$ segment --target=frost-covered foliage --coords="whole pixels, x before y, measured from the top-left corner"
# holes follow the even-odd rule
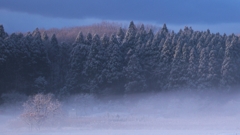
[[[211,33],[210,30],[204,31],[195,31],[190,27],[186,27],[178,32],[169,31],[165,23],[157,33],[150,29],[145,29],[144,25],[137,27],[132,21],[127,30],[121,28],[110,36],[106,34],[99,35],[90,31],[86,34],[79,32],[73,44],[67,43],[59,43],[54,34],[50,39],[46,33],[42,33],[37,29],[30,33],[24,35],[14,33],[10,35],[6,34],[2,25],[0,27],[0,93],[4,93],[8,90],[16,90],[28,94],[34,94],[46,91],[63,95],[76,93],[117,94],[153,91],[169,90],[183,88],[205,89],[214,88],[234,88],[240,85],[240,57],[239,53],[240,49],[240,37],[233,34],[228,36],[217,33]]]
[[[45,94],[47,95],[41,94],[36,94],[28,99],[23,105],[24,109],[24,111],[21,116],[22,116],[23,120],[32,128],[38,128],[48,122],[54,121],[55,122],[58,120],[61,115],[61,104],[57,99],[56,100],[52,94]]]

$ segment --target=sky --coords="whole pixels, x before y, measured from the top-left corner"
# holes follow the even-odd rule
[[[215,34],[217,32],[229,34],[235,33],[240,34],[240,19],[239,15],[240,11],[239,4],[240,6],[240,0],[166,0],[0,0],[0,24],[3,24],[5,31],[10,33],[15,32],[21,32],[32,31],[36,28],[46,28],[44,29],[55,28],[72,27],[76,26],[89,25],[104,21],[124,23],[129,23],[131,21],[160,26],[162,26],[165,22],[170,30],[178,31],[186,26],[190,26],[195,30],[204,31],[208,29]]]

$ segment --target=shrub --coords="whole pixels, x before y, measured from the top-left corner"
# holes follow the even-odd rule
[[[34,96],[32,96],[23,104],[24,110],[22,117],[32,129],[32,127],[40,128],[42,125],[47,124],[47,122],[55,121],[61,114],[61,104],[58,100],[54,98],[53,94],[45,94],[47,95],[41,94],[37,94]]]

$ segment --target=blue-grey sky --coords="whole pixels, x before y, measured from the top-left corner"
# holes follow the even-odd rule
[[[3,24],[7,32],[15,32],[22,31],[20,32],[31,31],[37,27],[46,29],[54,27],[58,28],[76,26],[87,25],[104,21],[112,21],[124,23],[129,22],[132,20],[138,22],[149,23],[160,26],[164,23],[166,23],[169,29],[177,31],[185,26],[192,26],[194,30],[204,30],[209,29],[213,32],[228,33],[226,34],[236,33],[240,33],[240,0],[0,0],[0,24]]]

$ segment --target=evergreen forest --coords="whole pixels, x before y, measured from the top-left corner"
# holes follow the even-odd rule
[[[210,30],[202,31],[195,31],[190,27],[186,27],[176,32],[169,30],[165,24],[156,32],[151,29],[146,29],[142,24],[139,28],[131,21],[129,27],[126,29],[119,27],[117,31],[111,35],[105,34],[90,33],[85,34],[80,31],[76,37],[74,42],[59,42],[55,34],[49,37],[46,32],[36,29],[32,32],[24,33],[15,33],[9,34],[4,31],[3,25],[0,25],[0,94],[6,93],[12,91],[31,95],[39,93],[53,93],[57,95],[67,95],[85,93],[104,95],[117,94],[123,95],[125,94],[179,90],[202,90],[206,89],[229,90],[238,88],[240,84],[240,36],[232,34],[230,35],[215,33],[211,33]]]

